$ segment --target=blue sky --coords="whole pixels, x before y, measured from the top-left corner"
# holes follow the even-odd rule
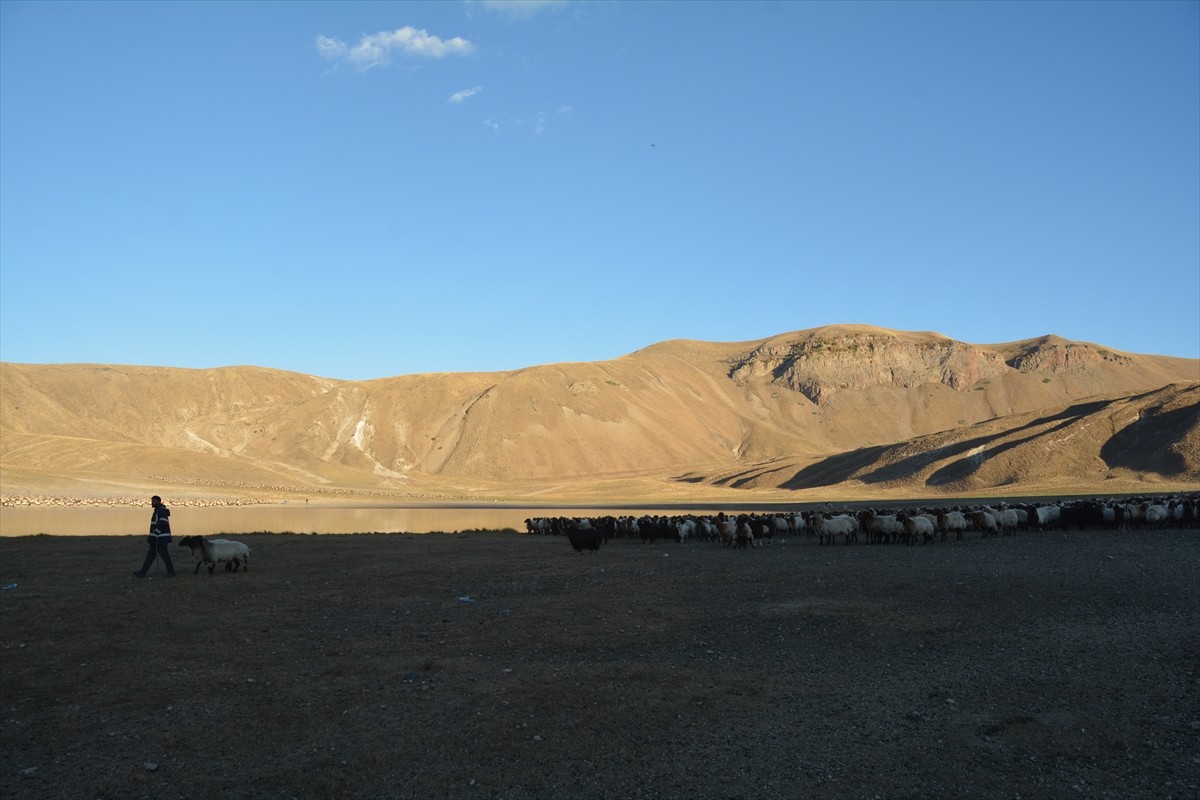
[[[941,333],[974,344],[1000,343],[1051,333],[1133,352],[1200,357],[1200,2],[794,2],[80,3],[0,2],[0,360],[28,363],[87,362],[202,367],[250,364],[350,380],[429,372],[496,371],[556,362],[608,360],[670,338],[741,342],[843,321]]]

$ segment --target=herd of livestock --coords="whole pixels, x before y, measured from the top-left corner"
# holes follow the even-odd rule
[[[1084,500],[1030,504],[1007,504],[942,507],[913,507],[881,510],[823,509],[770,513],[656,515],[584,517],[536,517],[525,520],[528,533],[567,536],[575,550],[598,550],[600,544],[613,538],[712,542],[731,549],[752,548],[771,543],[775,537],[802,535],[816,539],[821,545],[834,543],[911,544],[961,540],[971,534],[983,536],[1015,535],[1023,531],[1066,530],[1200,528],[1200,502],[1195,495],[1117,500]]]

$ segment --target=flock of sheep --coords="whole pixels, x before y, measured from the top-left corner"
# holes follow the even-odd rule
[[[1200,527],[1200,501],[1194,496],[1162,498],[1071,501],[1031,504],[1008,504],[856,511],[831,509],[757,514],[676,515],[610,516],[594,518],[566,517],[538,517],[525,520],[527,533],[566,535],[575,550],[598,550],[601,543],[613,538],[638,538],[644,541],[659,540],[718,542],[727,549],[753,548],[771,542],[776,535],[807,535],[822,544],[865,542],[875,544],[897,543],[912,544],[963,539],[968,533],[977,532],[982,536],[1015,535],[1021,531],[1107,529],[1126,530]]]
[[[613,538],[638,538],[644,541],[660,540],[718,542],[727,549],[748,549],[771,543],[776,535],[808,535],[823,545],[836,543],[911,544],[963,539],[968,533],[977,532],[982,536],[1015,535],[1020,531],[1110,529],[1200,528],[1200,501],[1194,496],[1124,500],[1095,500],[1029,504],[1008,504],[856,511],[826,509],[777,513],[745,513],[734,515],[663,515],[582,517],[537,517],[524,520],[528,534],[566,535],[575,551],[598,550],[601,543]],[[195,575],[203,564],[212,575],[217,564],[224,563],[226,571],[248,570],[249,547],[233,540],[186,536],[178,544],[189,548],[196,562]]]

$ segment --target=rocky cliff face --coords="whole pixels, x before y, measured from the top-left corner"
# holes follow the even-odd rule
[[[913,342],[878,333],[849,333],[811,337],[789,343],[774,343],[754,350],[731,364],[729,376],[736,381],[765,377],[775,384],[801,393],[820,406],[835,392],[883,385],[904,388],[935,382],[960,391],[983,380],[998,376],[1010,369],[1000,353],[989,352],[979,347],[947,339],[940,341]]]
[[[1128,366],[1131,362],[1129,357],[1106,349],[1080,343],[1039,340],[1008,360],[1008,365],[1021,372],[1045,372],[1049,373],[1078,372],[1096,367],[1105,362],[1121,366]]]

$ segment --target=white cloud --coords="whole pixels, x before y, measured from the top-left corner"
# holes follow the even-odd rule
[[[480,0],[480,3],[486,10],[516,19],[528,19],[544,11],[561,9],[566,6],[566,0]]]
[[[483,86],[480,85],[454,93],[449,99],[448,102],[453,103],[460,103],[469,98],[483,91]]]
[[[494,117],[486,119],[483,123],[484,125],[496,132],[500,131],[500,126]]]
[[[394,54],[423,58],[440,58],[450,55],[465,55],[474,51],[474,45],[459,36],[444,40],[421,29],[406,26],[392,31],[385,31],[363,36],[357,44],[349,45],[338,39],[319,35],[316,39],[317,52],[324,58],[350,64],[360,71],[365,71],[377,66],[389,64]]]

